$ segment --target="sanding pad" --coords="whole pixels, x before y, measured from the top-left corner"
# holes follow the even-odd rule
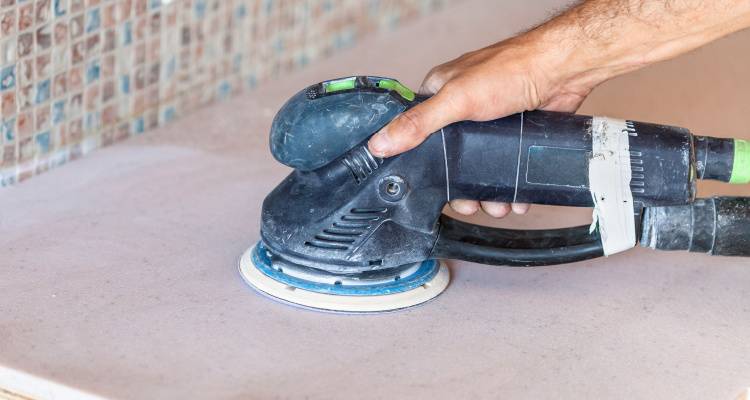
[[[375,283],[342,278],[330,283],[309,279],[273,266],[261,242],[246,251],[240,259],[239,270],[243,279],[254,288],[263,294],[286,303],[312,309],[332,312],[351,313],[373,313],[399,310],[427,302],[442,293],[448,285],[450,278],[449,268],[437,260],[429,260],[404,267],[398,275],[386,282],[381,278]]]

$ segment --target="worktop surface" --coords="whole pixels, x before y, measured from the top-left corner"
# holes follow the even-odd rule
[[[275,110],[295,91],[319,80],[354,74],[395,76],[414,88],[433,65],[523,29],[543,19],[561,1],[510,2],[466,1],[447,6],[432,16],[388,33],[364,39],[358,46],[243,95],[196,112],[154,132],[122,142],[0,192],[0,383],[18,374],[108,398],[129,399],[154,398],[492,398],[537,399],[541,398],[732,399],[750,384],[750,260],[636,249],[610,257],[564,266],[518,269],[449,261],[453,280],[444,294],[419,308],[381,315],[340,316],[292,308],[260,296],[244,283],[237,270],[239,255],[258,240],[262,198],[290,171],[270,156],[266,137]],[[685,126],[696,133],[748,137],[750,32],[737,34],[686,56],[607,83],[591,95],[581,112]],[[588,222],[591,210],[537,207],[527,216],[494,221],[479,215],[471,220],[487,224],[521,227],[562,226]],[[750,194],[750,188],[702,184],[700,194]]]

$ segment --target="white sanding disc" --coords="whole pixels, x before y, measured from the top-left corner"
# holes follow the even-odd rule
[[[450,280],[450,271],[441,260],[438,271],[430,281],[413,289],[398,293],[379,295],[356,296],[352,295],[336,295],[320,293],[293,287],[273,279],[263,273],[255,267],[252,258],[253,246],[242,255],[239,265],[240,274],[245,281],[259,291],[274,298],[301,306],[320,310],[349,313],[358,313],[391,311],[411,307],[423,303],[436,297],[445,290]]]

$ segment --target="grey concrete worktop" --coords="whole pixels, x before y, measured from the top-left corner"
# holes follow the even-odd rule
[[[237,258],[258,239],[260,201],[289,171],[271,159],[266,136],[274,112],[290,94],[310,83],[337,76],[368,73],[394,76],[415,87],[430,66],[538,22],[558,0],[527,2],[466,1],[392,33],[366,39],[359,46],[243,96],[205,109],[151,133],[93,153],[89,156],[0,192],[0,380],[12,370],[105,397],[128,399],[157,398],[440,398],[581,399],[585,398],[688,399],[731,399],[750,383],[750,260],[637,250],[604,259],[564,266],[527,269],[498,268],[451,261],[453,280],[447,291],[433,302],[408,311],[376,316],[338,316],[296,309],[270,301],[248,288],[237,273]],[[593,94],[581,112],[681,125],[703,134],[750,137],[747,121],[750,109],[750,32],[742,32],[684,57],[608,83]],[[528,226],[563,225],[586,221],[589,211],[536,207],[528,217],[505,219],[503,225]],[[702,194],[727,193],[750,195],[750,188],[704,185]]]

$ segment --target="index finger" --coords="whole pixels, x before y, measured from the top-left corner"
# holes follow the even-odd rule
[[[409,150],[419,145],[427,136],[449,124],[466,119],[468,115],[468,108],[463,99],[463,95],[459,92],[450,89],[450,83],[444,86],[438,93],[419,104],[409,109],[398,116],[372,137],[368,143],[369,149],[377,157],[389,157]]]

